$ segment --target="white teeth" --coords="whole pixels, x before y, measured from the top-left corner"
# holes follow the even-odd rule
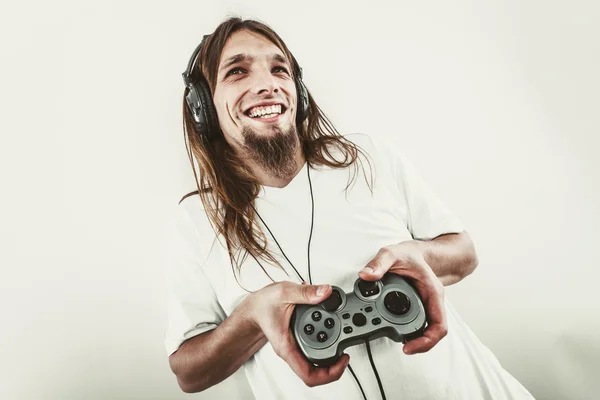
[[[249,116],[252,117],[263,116],[269,114],[281,114],[282,110],[281,105],[273,105],[265,108],[259,109],[261,108],[256,108],[249,113]]]

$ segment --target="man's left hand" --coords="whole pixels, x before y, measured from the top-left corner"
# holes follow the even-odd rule
[[[412,242],[408,241],[382,248],[377,254],[359,273],[360,278],[369,281],[380,280],[386,272],[394,273],[412,280],[424,304],[428,324],[423,336],[410,341],[404,345],[403,350],[406,354],[411,354],[427,352],[432,348],[446,335],[448,330],[444,302],[444,289],[442,284],[426,261],[421,250]]]

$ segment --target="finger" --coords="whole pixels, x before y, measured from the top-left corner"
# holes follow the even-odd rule
[[[296,349],[288,351],[282,358],[303,381],[306,385],[311,387],[326,384],[338,380],[342,375],[349,362],[349,357],[346,353],[334,364],[328,367],[317,367],[313,365],[301,354],[299,350]]]
[[[288,304],[316,304],[326,299],[331,294],[332,290],[331,285],[301,285],[290,283],[281,289],[282,291],[281,296]]]
[[[385,248],[380,249],[376,256],[370,261],[367,264],[359,273],[359,277],[362,279],[372,281],[381,279],[383,276],[391,267],[395,262],[395,257],[393,253],[390,249],[383,247]]]
[[[428,351],[436,345],[441,340],[445,337],[448,331],[446,313],[444,305],[443,291],[433,287],[427,291],[425,296],[422,296],[426,312],[428,325],[424,332],[422,337],[409,341],[404,347],[404,352],[407,354],[422,353]]]
[[[344,372],[350,361],[350,356],[344,353],[337,362],[333,365],[328,367],[328,377],[333,380],[337,380],[341,377]]]
[[[290,331],[283,339],[285,344],[286,349],[280,355],[298,376],[309,386],[316,386],[332,382],[340,378],[349,362],[350,356],[344,353],[336,363],[328,367],[317,367],[310,363],[302,353]]]
[[[403,350],[405,354],[415,354],[422,353],[426,352],[430,350],[443,339],[447,332],[446,328],[439,325],[434,326],[428,326],[424,333],[421,337],[414,339],[408,342],[404,345]]]

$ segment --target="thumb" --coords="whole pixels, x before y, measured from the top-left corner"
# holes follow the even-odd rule
[[[371,281],[381,279],[386,272],[387,272],[394,262],[393,256],[391,252],[386,250],[381,249],[377,254],[360,272],[359,270],[359,276],[363,279]]]
[[[303,285],[296,286],[296,290],[293,291],[292,297],[290,300],[291,303],[300,304],[315,304],[319,303],[329,297],[332,290],[330,285],[310,285],[307,284]]]

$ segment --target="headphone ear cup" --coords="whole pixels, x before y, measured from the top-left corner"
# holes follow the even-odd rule
[[[220,128],[218,123],[218,119],[214,104],[213,103],[212,96],[208,85],[203,78],[198,84],[198,90],[200,95],[200,99],[204,116],[206,123],[206,130],[204,131],[209,139],[214,138],[217,134]]]
[[[189,91],[186,97],[188,108],[193,118],[196,130],[200,134],[210,138],[214,137],[218,128],[218,120],[208,85],[202,77],[198,82],[188,84]]]
[[[297,116],[296,121],[297,125],[301,125],[308,116],[309,110],[310,109],[307,89],[304,85],[301,79],[296,79],[297,95],[297,101],[298,105]]]
[[[202,134],[206,133],[206,121],[201,100],[201,96],[199,91],[197,87],[194,83],[189,83],[188,86],[189,90],[187,95],[185,97],[188,109],[193,119],[194,124],[196,131]]]

